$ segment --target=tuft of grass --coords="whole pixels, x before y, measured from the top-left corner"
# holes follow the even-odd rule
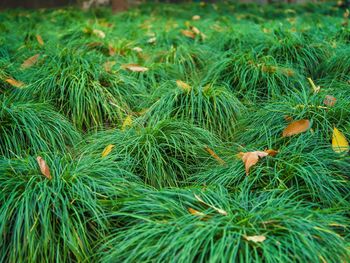
[[[54,110],[50,105],[42,103],[38,103],[31,101],[18,101],[5,95],[0,95],[0,149],[0,155],[10,157],[27,153],[32,154],[36,154],[42,151],[65,151],[75,146],[81,138],[80,135],[74,128],[68,120]]]
[[[100,155],[105,147],[110,144],[115,145],[110,154],[110,158],[114,159],[115,153],[118,157],[120,154],[131,157],[132,161],[130,168],[133,172],[141,177],[145,183],[157,187],[182,185],[191,173],[203,169],[208,162],[214,161],[205,149],[206,146],[213,147],[218,146],[220,142],[212,134],[205,130],[187,123],[174,120],[164,120],[157,123],[145,126],[135,123],[133,127],[123,131],[117,130],[110,130],[98,133],[88,138],[88,144],[82,147],[84,152],[91,152]]]
[[[106,217],[106,211],[102,203],[109,200],[116,200],[121,192],[125,192],[129,181],[134,180],[132,175],[124,170],[116,163],[105,159],[86,157],[73,158],[69,155],[49,154],[44,154],[43,157],[49,167],[52,176],[51,180],[43,176],[34,157],[29,157],[21,159],[0,158],[0,186],[2,190],[0,197],[0,240],[1,244],[0,253],[0,261],[21,262],[25,261],[36,262],[79,262],[91,260],[91,256],[94,252],[94,244],[108,233],[108,221]]]
[[[147,122],[154,123],[165,119],[174,118],[183,121],[187,121],[212,132],[224,139],[232,138],[235,128],[236,122],[244,108],[240,101],[234,97],[232,93],[226,88],[209,84],[202,86],[192,85],[190,84],[190,90],[186,90],[180,87],[172,85],[167,92],[162,91],[158,91],[157,101],[148,109],[144,117]]]
[[[178,262],[198,261],[225,262],[231,261],[244,262],[313,262],[350,260],[350,255],[344,237],[347,231],[345,226],[348,220],[342,212],[315,209],[312,205],[300,202],[295,199],[296,192],[287,192],[283,194],[274,191],[258,193],[245,192],[230,194],[222,188],[216,189],[165,189],[161,191],[147,191],[138,198],[124,203],[123,207],[118,214],[126,224],[125,228],[119,229],[102,246],[100,253],[102,262],[125,261],[161,262],[165,261]],[[198,201],[193,194],[198,195],[206,203],[212,206],[226,211],[227,215],[222,214]],[[261,242],[248,241],[249,237],[262,236],[266,239]],[[189,207],[197,211],[190,213]]]

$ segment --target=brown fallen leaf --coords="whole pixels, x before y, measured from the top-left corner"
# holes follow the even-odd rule
[[[228,213],[224,210],[216,207],[205,202],[202,198],[195,194],[194,193],[195,198],[201,203],[213,209],[219,213],[220,214],[226,216]]]
[[[259,151],[255,151],[251,152],[247,152],[243,154],[242,159],[242,160],[245,165],[245,169],[247,177],[249,174],[250,168],[256,164],[259,160],[261,158],[268,156],[268,154],[267,152]]]
[[[35,64],[38,60],[40,56],[40,54],[35,54],[37,55],[34,55],[30,57],[23,62],[21,66],[22,69],[26,69],[29,68]]]
[[[140,65],[131,63],[132,64],[123,64],[121,67],[124,69],[134,72],[144,72],[149,70],[148,68],[141,66]]]
[[[270,156],[276,156],[278,153],[278,151],[272,149],[268,149],[263,151],[265,152]]]
[[[106,72],[111,72],[112,68],[116,63],[115,61],[108,61],[104,63],[103,66]]]
[[[38,164],[41,172],[44,176],[50,180],[52,179],[49,168],[44,159],[40,156],[38,156],[37,159]]]
[[[187,30],[181,30],[181,33],[185,36],[189,38],[190,38],[194,39],[196,36],[196,35],[193,31]]]
[[[284,118],[287,122],[289,122],[293,121],[293,117],[289,116],[290,115],[285,115]]]
[[[247,241],[251,241],[255,243],[261,243],[265,241],[266,239],[266,237],[261,235],[257,235],[255,236],[244,236],[244,237]]]
[[[194,26],[190,26],[191,31],[197,35],[200,35],[201,31],[196,27]]]
[[[105,157],[111,152],[115,145],[111,144],[110,144],[106,146],[102,152],[101,156],[104,157]]]
[[[324,101],[322,102],[326,105],[330,107],[334,106],[337,100],[336,98],[330,95],[326,95]]]
[[[44,42],[42,38],[38,33],[36,36],[37,41],[39,44],[39,45],[43,46],[44,44]]]
[[[108,46],[109,54],[110,56],[114,56],[116,53],[116,49],[111,45]]]
[[[287,137],[299,134],[308,130],[311,128],[311,124],[309,120],[305,119],[301,120],[299,120],[291,122],[283,131],[282,133],[282,137]]]
[[[5,79],[6,82],[15,87],[20,88],[24,86],[25,84],[23,82],[16,80],[12,78],[9,78]]]
[[[220,165],[224,165],[227,163],[217,155],[212,149],[207,146],[206,145],[205,149],[213,158],[217,160],[217,161]]]
[[[188,84],[180,80],[176,80],[176,83],[179,88],[183,90],[188,92],[191,91],[191,86]]]

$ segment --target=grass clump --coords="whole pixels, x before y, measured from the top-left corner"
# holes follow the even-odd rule
[[[280,194],[276,192],[250,193],[245,192],[230,194],[223,189],[216,190],[210,189],[203,190],[195,189],[179,190],[175,189],[169,190],[165,189],[161,191],[147,191],[137,199],[130,202],[125,203],[120,213],[126,223],[125,227],[119,230],[103,245],[102,262],[125,261],[161,262],[165,260],[173,262],[185,262],[192,261],[205,262],[209,261],[218,262],[236,261],[241,262],[303,262],[307,261],[320,262],[324,260],[335,261],[349,259],[350,255],[343,237],[346,233],[342,227],[348,219],[339,212],[324,210],[316,210],[309,204],[302,203],[294,199],[295,192]],[[210,207],[215,207],[228,214],[227,216]],[[194,194],[200,197],[207,205],[198,201]],[[250,241],[251,238],[263,241]]]
[[[1,205],[0,212],[0,221],[1,261],[20,262],[26,261],[37,262],[49,261],[54,262],[80,262],[90,259],[94,252],[94,246],[108,231],[108,221],[106,217],[106,212],[101,202],[110,199],[116,199],[123,188],[128,184],[126,179],[133,181],[132,176],[115,163],[100,159],[94,159],[89,157],[73,158],[68,155],[48,154],[43,157],[49,167],[53,179],[50,180],[40,173],[40,169],[34,157],[29,157],[21,159],[12,159],[0,158],[0,183],[2,191],[0,198]]]
[[[212,134],[205,130],[183,122],[172,120],[164,120],[155,124],[151,124],[143,127],[136,123],[134,126],[124,131],[116,130],[111,130],[99,133],[87,139],[90,143],[82,148],[87,152],[91,152],[100,155],[105,147],[110,144],[114,145],[114,149],[110,154],[110,158],[114,159],[114,155],[125,155],[132,158],[130,169],[144,180],[144,182],[155,187],[174,186],[183,184],[186,180],[194,171],[202,169],[210,159],[209,153],[205,150],[206,146],[213,147],[220,143]]]
[[[5,95],[0,95],[1,104],[0,113],[0,121],[1,125],[0,132],[0,155],[9,157],[16,155],[20,155],[25,153],[36,154],[42,151],[64,151],[73,147],[81,139],[80,135],[74,128],[68,120],[58,113],[49,105],[43,103],[39,103],[31,101],[18,101]]]

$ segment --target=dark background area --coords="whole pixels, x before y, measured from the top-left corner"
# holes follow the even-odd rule
[[[74,4],[77,2],[73,0],[0,0],[0,7],[1,9],[8,8],[47,8],[63,6],[70,4]]]

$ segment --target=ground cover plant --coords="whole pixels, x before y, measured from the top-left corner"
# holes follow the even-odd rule
[[[49,10],[4,10],[0,14],[0,262],[350,262],[350,158],[349,151],[350,129],[350,108],[349,11],[333,3],[310,3],[291,5],[277,3],[270,5],[201,2],[197,3],[171,4],[144,3],[116,16],[105,8],[83,11],[73,7]]]

